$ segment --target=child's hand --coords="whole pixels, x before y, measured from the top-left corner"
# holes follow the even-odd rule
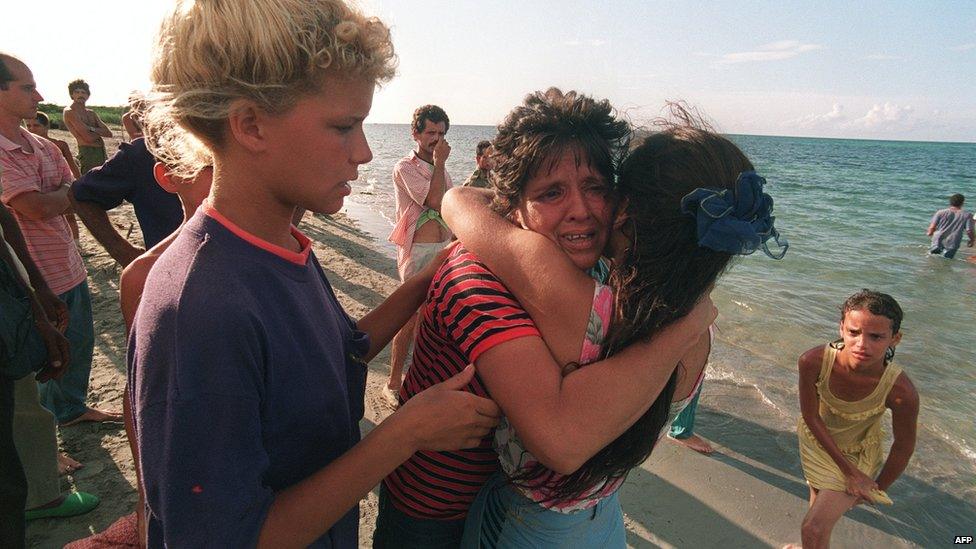
[[[419,450],[436,451],[445,451],[476,447],[481,441],[499,422],[500,410],[492,400],[480,397],[462,390],[474,378],[475,368],[470,364],[462,372],[443,382],[428,388],[407,401],[397,413],[409,422],[408,431],[413,435],[415,448]]]
[[[846,478],[847,488],[847,493],[858,498],[858,501],[863,500],[869,502],[874,503],[874,494],[878,489],[877,483],[872,479],[859,470],[854,469],[853,473],[849,474]]]

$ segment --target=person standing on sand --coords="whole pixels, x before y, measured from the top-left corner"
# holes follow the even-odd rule
[[[157,162],[154,167],[154,174],[158,185],[168,193],[178,196],[184,212],[184,222],[167,237],[132,261],[123,271],[119,283],[119,299],[127,336],[133,324],[149,272],[160,256],[178,236],[183,226],[188,222],[209,194],[212,182],[212,159],[209,154],[194,148],[186,152],[195,158],[193,165],[205,164],[193,177],[183,178],[173,175],[174,169]],[[123,411],[126,435],[135,466],[138,499],[135,511],[121,517],[103,531],[88,537],[67,544],[64,549],[89,549],[109,546],[114,547],[142,547],[146,545],[147,534],[145,512],[145,498],[139,465],[137,444],[131,408],[130,392],[127,384],[124,392]],[[195,172],[197,168],[190,167],[186,171]],[[190,143],[190,140],[182,140],[182,144]]]
[[[362,438],[359,423],[364,414],[367,364],[418,309],[434,271],[430,267],[407,281],[374,310],[356,322],[343,310],[307,238],[291,224],[297,206],[323,215],[339,212],[361,165],[373,159],[363,128],[377,84],[393,77],[395,62],[389,28],[339,0],[250,0],[246,2],[180,1],[162,22],[152,65],[153,99],[145,120],[146,134],[155,140],[157,124],[169,124],[180,142],[188,131],[213,156],[213,180],[209,196],[150,269],[129,337],[128,376],[141,475],[147,501],[149,547],[355,547],[358,540],[359,502],[388,473],[418,449],[453,449],[472,444],[497,424],[499,410],[493,402],[458,390],[473,378],[473,367],[393,413]],[[170,167],[183,159],[151,151]],[[193,163],[173,175],[184,177],[200,166]]]
[[[49,137],[50,121],[46,113],[38,111],[35,118],[29,118],[24,120],[27,128],[31,133],[49,140],[57,146],[68,165],[75,179],[80,176],[79,168],[75,159],[72,155],[69,146],[65,141]],[[79,241],[79,235],[78,224],[74,214],[70,213],[65,215],[75,241]]]
[[[12,56],[0,53],[0,63],[13,77],[0,92],[0,163],[4,171],[3,188],[0,201],[12,211],[22,232],[31,256],[49,287],[68,308],[66,336],[71,344],[71,362],[65,375],[60,379],[40,383],[41,403],[55,415],[60,425],[65,426],[86,421],[120,421],[122,415],[88,407],[86,403],[94,342],[92,311],[85,267],[63,215],[71,210],[68,194],[73,176],[56,146],[49,141],[37,138],[20,126],[21,120],[35,116],[37,106],[43,99],[36,89],[33,75],[25,64]]]
[[[491,157],[492,151],[491,142],[488,140],[481,140],[476,147],[476,161],[477,167],[474,171],[462,185],[479,188],[490,188],[490,183],[489,177],[492,167],[492,161]]]
[[[107,156],[103,138],[109,138],[113,136],[111,131],[94,111],[86,107],[86,103],[91,94],[89,86],[84,80],[78,79],[68,83],[68,92],[73,104],[63,110],[63,119],[70,132],[76,139],[79,151],[78,156],[81,174],[85,174],[89,170],[104,163]]]
[[[60,462],[55,423],[52,414],[39,404],[36,379],[58,378],[63,375],[70,358],[69,343],[62,333],[67,315],[66,307],[50,290],[30,256],[17,223],[7,208],[0,207],[0,312],[0,327],[6,342],[12,334],[20,345],[0,349],[0,468],[0,547],[25,547],[25,519],[43,516],[68,516],[89,511],[98,504],[98,498],[86,493],[63,494],[60,490],[59,472]],[[26,312],[33,325],[23,332],[13,312],[22,310],[24,300],[30,303]],[[4,69],[0,68],[0,90],[11,81]],[[4,172],[0,166],[0,190]],[[36,378],[31,373],[40,370]]]
[[[809,509],[801,525],[802,548],[819,549],[829,547],[832,528],[846,512],[862,502],[892,504],[885,492],[906,467],[915,449],[919,396],[911,381],[900,367],[891,362],[902,336],[900,330],[903,314],[897,302],[889,295],[865,289],[848,298],[841,307],[840,340],[805,351],[799,360],[799,397],[802,416],[797,425],[802,468],[810,490]],[[881,421],[887,408],[892,411],[893,442],[886,460],[883,451],[884,435]]]
[[[178,198],[162,189],[157,183],[153,172],[156,160],[146,145],[145,138],[138,138],[129,143],[121,143],[117,152],[105,163],[85,173],[72,186],[69,195],[75,211],[98,242],[124,268],[147,249],[151,248],[170,234],[180,225],[183,218],[182,209]],[[132,244],[115,226],[110,220],[107,212],[121,205],[124,201],[131,202],[142,233],[145,249]]]
[[[696,413],[703,386],[703,382],[698,388],[692,399],[688,404],[675,418],[670,426],[668,434],[668,439],[673,442],[681,445],[703,454],[710,454],[715,450],[706,440],[694,433]]]
[[[926,234],[933,237],[929,254],[939,254],[948,259],[953,259],[960,246],[964,232],[968,237],[968,247],[974,247],[974,215],[962,209],[965,199],[964,195],[956,193],[949,198],[950,207],[935,212]]]
[[[440,215],[441,199],[452,184],[445,165],[452,149],[445,137],[451,122],[443,109],[435,105],[424,105],[414,110],[411,128],[416,147],[411,154],[398,161],[393,170],[393,176],[396,211],[395,225],[389,238],[397,247],[397,261],[400,278],[404,281],[432,261],[452,236]],[[416,314],[397,333],[392,342],[390,379],[383,389],[383,396],[391,407],[396,407],[404,368],[413,338],[416,321]]]

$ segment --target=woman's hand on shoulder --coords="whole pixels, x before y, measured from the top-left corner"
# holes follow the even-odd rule
[[[469,365],[462,372],[443,382],[426,389],[407,401],[395,415],[400,418],[415,450],[436,451],[445,451],[476,447],[487,434],[498,424],[501,413],[498,407],[493,401],[463,390],[474,378],[475,366]]]

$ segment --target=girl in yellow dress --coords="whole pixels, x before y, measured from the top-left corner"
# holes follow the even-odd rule
[[[842,308],[839,340],[807,351],[799,358],[799,394],[802,417],[798,425],[799,446],[804,475],[810,488],[810,506],[802,524],[801,535],[803,548],[809,549],[828,548],[832,529],[845,512],[861,502],[892,504],[885,491],[903,472],[914,450],[919,401],[917,392],[906,374],[891,361],[901,337],[900,329],[903,313],[897,302],[889,295],[864,289],[848,298]],[[882,418],[886,408],[892,410],[893,443],[886,459],[883,454]]]

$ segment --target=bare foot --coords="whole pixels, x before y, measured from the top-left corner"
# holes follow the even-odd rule
[[[399,401],[398,397],[399,387],[394,388],[389,385],[384,385],[382,391],[382,397],[387,406],[393,410],[397,410],[399,406]]]
[[[789,543],[791,544],[784,545],[782,549],[802,549],[802,545],[794,543]]]
[[[65,453],[60,452],[57,458],[59,475],[71,474],[78,470],[84,468],[83,464],[75,460]]]
[[[704,454],[709,454],[714,451],[713,447],[706,441],[697,435],[689,436],[691,437],[678,439],[679,438],[668,437],[671,441],[687,447],[697,452]]]
[[[72,420],[60,424],[60,426],[65,427],[85,422],[122,422],[123,418],[122,414],[118,412],[108,412],[88,407],[83,414]]]

